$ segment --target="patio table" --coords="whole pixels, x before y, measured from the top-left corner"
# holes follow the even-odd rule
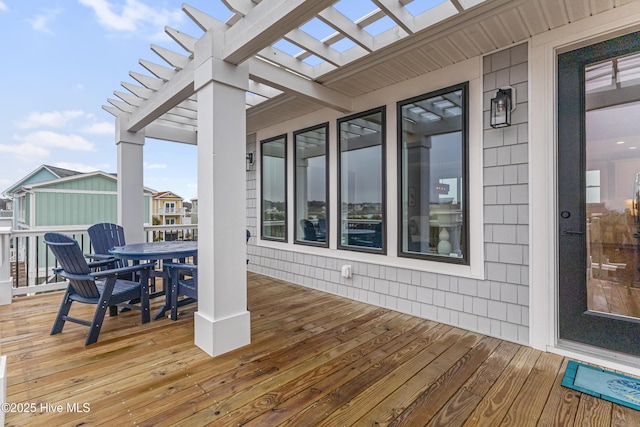
[[[182,262],[186,257],[197,257],[197,241],[165,241],[159,242],[137,243],[113,247],[108,252],[117,258],[137,262],[145,260],[150,261],[158,261],[179,260]],[[170,308],[170,293],[166,292],[169,282],[168,275],[163,266],[163,290],[153,295],[156,297],[161,295],[165,295],[165,303],[154,316],[154,320],[161,318]],[[190,298],[186,298],[178,301],[179,307],[192,302],[196,300]]]

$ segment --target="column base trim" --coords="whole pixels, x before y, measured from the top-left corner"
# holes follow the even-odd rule
[[[194,327],[195,325],[194,338],[195,344],[208,354],[213,357],[220,355],[249,344],[251,332],[250,325],[250,313],[246,311],[230,317],[214,320],[197,311],[194,316]]]

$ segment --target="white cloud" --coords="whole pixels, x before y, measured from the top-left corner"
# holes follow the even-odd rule
[[[95,122],[88,125],[82,128],[82,132],[90,134],[111,135],[115,134],[115,127],[113,123],[104,121],[106,122]]]
[[[19,159],[24,160],[32,160],[35,158],[44,158],[49,157],[50,151],[42,147],[29,143],[23,143],[21,144],[0,144],[0,153],[12,154]]]
[[[85,112],[81,110],[69,110],[61,112],[57,111],[43,113],[37,112],[33,112],[25,119],[16,123],[16,126],[22,129],[28,129],[46,126],[46,127],[61,128],[65,127],[68,122],[78,118],[87,116]]]
[[[53,164],[53,166],[85,173],[97,171],[99,170],[98,168],[84,164],[79,163],[63,162],[57,162]]]
[[[0,1],[0,11],[4,11],[8,10],[8,9],[5,3],[1,0]]]
[[[78,135],[72,134],[67,134],[67,135],[49,131],[36,131],[24,136],[14,135],[14,140],[46,150],[50,148],[59,148],[76,151],[95,151],[95,147],[93,143]]]
[[[143,168],[148,170],[151,169],[166,169],[168,165],[164,164],[152,164],[145,162],[143,164]]]
[[[96,14],[99,24],[111,31],[134,33],[149,28],[151,32],[155,31],[159,28],[163,28],[171,23],[180,22],[184,19],[184,15],[181,10],[177,10],[169,11],[165,9],[158,9],[157,6],[150,6],[138,0],[126,0],[124,5],[118,7],[114,2],[107,0],[79,0],[80,4],[92,8]]]
[[[53,33],[49,26],[51,22],[55,20],[60,11],[58,10],[49,10],[37,15],[27,21],[31,24],[33,30],[46,33],[51,34]]]

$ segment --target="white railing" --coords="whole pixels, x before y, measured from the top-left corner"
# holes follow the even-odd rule
[[[197,231],[198,227],[197,224],[175,224],[171,225],[144,226],[147,242],[156,241],[183,240],[197,240]]]
[[[57,266],[55,258],[45,245],[43,239],[45,232],[58,232],[70,235],[78,241],[83,252],[88,253],[92,252],[90,241],[86,232],[88,226],[51,227],[46,229],[30,230],[11,230],[11,219],[0,219],[0,304],[10,302],[12,296],[32,294],[56,290],[65,289],[67,284],[50,273]],[[146,241],[163,240],[197,240],[197,225],[165,225],[161,226],[144,226]],[[9,297],[2,297],[8,293]]]
[[[187,212],[185,208],[159,208],[158,210],[158,214],[163,215],[167,214],[174,215],[183,215]]]

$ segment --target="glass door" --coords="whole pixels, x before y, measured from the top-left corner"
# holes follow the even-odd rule
[[[640,311],[639,234],[640,220],[637,209],[640,192],[640,97],[640,36],[636,33],[561,54],[558,58],[558,150],[559,336],[561,340],[569,340],[630,354],[640,355]]]

